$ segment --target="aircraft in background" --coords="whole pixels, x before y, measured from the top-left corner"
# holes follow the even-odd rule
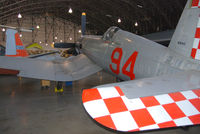
[[[6,31],[6,43],[5,54],[4,54],[5,56],[18,57],[25,57],[29,56],[22,43],[19,35],[16,30],[8,29]],[[12,75],[16,75],[20,72],[18,70],[14,70],[8,69],[0,68],[0,74]]]
[[[82,95],[83,106],[89,115],[98,123],[106,127],[117,131],[130,132],[154,130],[164,128],[188,126],[200,124],[200,71],[200,45],[200,0],[188,0],[171,41],[169,47],[165,47],[159,44],[139,36],[120,29],[116,27],[112,27],[107,30],[103,36],[83,35],[80,43],[73,46],[79,55],[62,60],[45,61],[36,59],[32,59],[11,57],[0,57],[0,67],[12,69],[16,69],[20,71],[19,75],[25,77],[51,80],[56,81],[70,81],[82,79],[103,69],[117,77],[127,82],[122,82],[99,86],[91,89],[84,89]],[[82,19],[85,20],[85,14],[83,14]],[[84,29],[84,21],[82,21]]]
[[[57,58],[55,57],[60,57],[60,54],[59,56],[55,55],[59,52],[58,51],[54,51],[47,53],[31,55],[28,54],[27,50],[24,46],[21,40],[18,32],[16,31],[18,30],[10,29],[8,28],[6,31],[6,48],[4,47],[2,47],[2,55],[4,55],[10,57],[21,57],[34,58],[47,60],[51,60]],[[0,74],[11,75],[16,75],[20,72],[18,70],[14,70],[8,69],[0,68]],[[40,49],[43,47],[38,44],[34,43],[34,44],[28,46],[27,48],[36,47]],[[30,31],[23,28],[23,30]]]
[[[43,50],[43,47],[37,43],[32,43],[34,44],[31,44],[27,46],[26,45],[26,49],[37,48],[35,49]]]
[[[20,39],[19,35],[16,30],[23,32],[31,32],[35,29],[31,28],[28,28],[16,27],[4,25],[0,25],[0,27],[5,28],[7,28],[8,32],[6,32],[6,48],[4,52],[2,54],[7,56],[18,57],[27,57],[28,55],[27,51],[25,50],[23,45]],[[20,72],[18,70],[14,70],[8,69],[0,68],[0,74],[9,75],[16,75]],[[10,31],[9,29],[14,29],[14,31]],[[6,54],[7,53],[9,54]]]

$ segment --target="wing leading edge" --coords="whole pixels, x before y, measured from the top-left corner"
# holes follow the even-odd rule
[[[20,71],[19,76],[31,78],[42,79],[56,81],[69,81],[78,80],[93,74],[101,70],[101,68],[89,60],[85,55],[81,54],[81,55],[70,57],[66,59],[56,60],[50,61],[35,59],[26,58],[12,57],[0,56],[0,68],[11,69]]]
[[[183,85],[188,85],[187,88],[181,88],[183,87],[178,79],[174,79],[176,75],[158,77],[149,79],[139,80],[135,82],[131,81],[124,83],[120,83],[102,86],[93,89],[89,89],[83,90],[82,99],[84,107],[90,116],[96,121],[102,125],[111,129],[119,131],[128,132],[143,131],[159,129],[164,128],[186,126],[195,125],[200,124],[200,77],[200,73],[196,72],[185,72],[177,75],[184,77],[182,80]],[[154,90],[157,90],[159,83],[162,90],[162,82],[158,80],[160,79],[164,80],[166,84],[171,84],[171,78],[174,82],[174,84],[168,86],[169,90],[161,92],[159,92],[156,95]],[[145,91],[143,95],[139,96],[142,93],[138,91],[142,89]],[[129,99],[126,95],[127,93],[130,94],[131,93],[137,95],[129,95]],[[148,81],[148,84],[141,84],[146,82]],[[130,93],[130,90],[135,91]],[[140,84],[139,88],[137,84]],[[155,89],[153,88],[155,85]],[[123,85],[126,84],[126,86]]]

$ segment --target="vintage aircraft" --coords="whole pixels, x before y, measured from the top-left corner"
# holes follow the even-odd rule
[[[157,129],[175,127],[195,125],[200,124],[200,60],[200,8],[200,0],[188,0],[185,8],[179,22],[171,41],[169,47],[165,47],[159,44],[136,35],[122,30],[116,27],[110,27],[103,36],[82,36],[80,43],[75,45],[76,51],[79,51],[81,54],[62,60],[45,61],[36,59],[19,58],[11,57],[0,57],[0,68],[16,69],[20,71],[19,76],[58,81],[70,81],[80,79],[95,73],[103,69],[126,82],[115,83],[101,86],[90,89],[83,90],[82,97],[83,105],[88,114],[98,123],[108,128],[118,131],[129,132],[153,130]]]

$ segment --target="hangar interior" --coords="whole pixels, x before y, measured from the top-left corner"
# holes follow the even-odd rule
[[[101,35],[111,26],[116,26],[124,30],[140,35],[144,35],[152,33],[175,29],[186,2],[188,0],[102,0],[18,0],[0,0],[0,25],[16,27],[23,27],[29,29],[34,29],[32,33],[19,31],[20,37],[25,47],[33,43],[37,43],[42,46],[44,51],[50,51],[55,49],[52,44],[65,42],[70,43],[75,43],[81,38],[81,15],[84,11],[87,15],[86,29],[86,34]],[[63,134],[67,133],[76,134],[100,134],[104,133],[106,134],[119,133],[114,131],[108,130],[95,123],[86,113],[83,107],[81,100],[82,89],[87,89],[99,85],[116,82],[116,78],[109,74],[103,71],[102,71],[81,80],[75,81],[70,84],[64,83],[64,91],[63,95],[59,95],[54,92],[55,82],[51,81],[49,88],[42,88],[43,84],[42,80],[27,78],[23,78],[11,75],[0,75],[0,133],[5,134],[32,134],[36,133],[41,134]],[[199,132],[199,127],[190,127],[186,128],[181,128],[167,129],[159,131],[144,132],[150,134],[166,134],[170,133],[179,134],[195,134]],[[2,27],[0,29],[0,45],[5,46],[6,42],[6,28]],[[38,51],[38,49],[32,48],[31,51]]]
[[[42,45],[45,49],[53,49],[53,47],[51,47],[51,44],[55,42],[74,42],[79,38],[81,34],[79,30],[80,30],[80,26],[79,28],[78,25],[65,20],[60,18],[39,16],[33,17],[34,16],[24,15],[22,19],[17,19],[17,22],[16,20],[16,16],[12,16],[7,22],[6,25],[11,26],[17,27],[34,28],[34,31],[30,33],[28,32],[21,32],[20,34],[22,41],[24,45],[29,45],[32,43],[38,43]],[[5,38],[5,32],[1,32],[1,40],[1,44],[5,44],[6,39]]]
[[[87,15],[87,34],[102,35],[109,27],[113,26],[117,26],[124,30],[141,35],[168,30],[175,29],[178,21],[187,0],[171,0],[167,1],[147,0],[148,1],[141,0],[137,0],[133,1],[129,0],[117,0],[113,1],[107,0],[98,1],[86,0],[88,1],[80,0],[73,1],[71,0],[45,0],[41,1],[37,0],[18,0],[20,1],[10,0],[12,1],[1,0],[1,4],[0,15],[1,25],[5,25],[19,27],[32,28],[35,30],[31,33],[22,33],[23,38],[22,39],[24,44],[28,45],[35,42],[40,44],[46,48],[50,49],[53,42],[67,41],[68,42],[75,42],[79,39],[80,35],[81,13],[86,11]],[[5,32],[1,30],[0,36],[1,34],[0,44],[5,45]],[[19,19],[18,17],[19,13],[21,15]]]

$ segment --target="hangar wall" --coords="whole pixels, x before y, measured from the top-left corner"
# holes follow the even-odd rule
[[[34,28],[34,31],[31,33],[25,32],[21,32],[22,36],[21,38],[25,46],[34,43],[38,43],[46,49],[52,49],[51,44],[54,42],[71,42],[69,43],[76,42],[78,38],[79,39],[81,35],[80,31],[81,27],[69,21],[62,19],[53,17],[48,15],[44,16],[30,16],[26,15],[28,16],[24,16],[20,19],[17,18],[17,16],[13,16],[9,18],[8,17],[7,24],[3,24],[5,25],[17,27]],[[1,28],[0,35],[0,44],[5,45],[6,38],[5,37],[5,32],[1,31],[3,30]],[[41,28],[37,28],[37,24],[39,27]]]

